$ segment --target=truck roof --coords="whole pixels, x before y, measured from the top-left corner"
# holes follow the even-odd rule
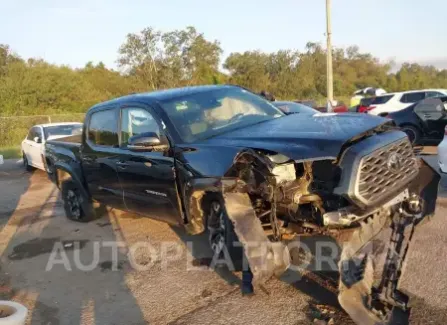
[[[122,101],[132,99],[156,101],[162,101],[175,98],[213,90],[220,89],[237,88],[237,86],[227,85],[208,85],[204,86],[195,86],[179,88],[160,90],[149,92],[140,93],[132,94],[124,96],[94,105],[91,109],[94,109],[101,106],[109,104],[118,103]]]
[[[80,122],[61,122],[57,123],[53,123],[39,124],[34,126],[40,126],[45,128],[46,127],[56,126],[69,125],[73,125],[77,124],[82,125],[82,123]]]

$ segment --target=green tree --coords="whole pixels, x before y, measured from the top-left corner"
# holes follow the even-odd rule
[[[231,53],[226,60],[223,67],[228,70],[230,74],[229,81],[231,83],[246,87],[258,92],[266,89],[270,89],[270,81],[267,68],[269,57],[268,55],[259,51],[249,51],[242,53]]]
[[[197,32],[195,28],[190,26],[183,30],[175,30],[164,34],[149,27],[143,30],[138,34],[129,34],[124,44],[120,47],[118,64],[126,70],[127,74],[136,76],[152,89],[174,87],[186,85],[209,84],[218,79],[219,75],[218,67],[222,50],[218,41],[207,41],[203,34]]]

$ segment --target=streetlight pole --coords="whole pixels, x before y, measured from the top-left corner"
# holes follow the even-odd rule
[[[327,101],[331,103],[332,104],[328,106],[332,108],[333,94],[333,78],[332,55],[332,43],[331,38],[332,34],[331,21],[331,0],[326,0],[326,10],[327,32]]]

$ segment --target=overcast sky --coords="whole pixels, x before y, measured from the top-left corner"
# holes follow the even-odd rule
[[[24,58],[39,57],[53,63],[82,67],[89,61],[102,61],[109,67],[116,67],[117,50],[124,40],[127,33],[137,32],[146,27],[152,26],[163,31],[183,28],[192,24],[209,39],[219,40],[226,56],[232,52],[258,49],[269,52],[281,49],[295,49],[302,50],[308,41],[325,43],[325,0],[227,0],[223,1],[201,0],[56,0],[0,0],[0,43],[5,43]],[[414,61],[422,63],[432,63],[447,68],[447,43],[445,39],[447,28],[447,0],[333,0],[333,42],[335,46],[344,47],[355,44],[363,51],[367,51],[384,60],[392,59],[399,63],[405,61]]]

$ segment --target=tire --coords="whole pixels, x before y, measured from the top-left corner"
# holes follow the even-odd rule
[[[56,170],[51,160],[47,159],[44,161],[46,162],[45,164],[47,175],[51,182],[56,182],[57,175]]]
[[[23,165],[26,171],[30,172],[34,170],[34,166],[33,168],[31,165],[30,166],[26,155],[23,151],[22,154]]]
[[[234,230],[233,224],[229,218],[226,211],[223,199],[218,196],[213,196],[208,198],[205,204],[206,218],[208,233],[208,241],[212,251],[213,251],[214,257],[221,259],[225,258],[224,246],[226,248],[232,261],[235,271],[241,271],[243,263],[243,249]]]
[[[416,145],[419,144],[421,136],[421,132],[415,127],[410,125],[406,125],[401,127],[401,130],[406,133],[412,145]]]
[[[27,308],[20,304],[15,302],[9,301],[0,301],[0,325],[24,325],[25,323],[28,312]]]
[[[82,194],[82,192],[74,182],[70,180],[65,180],[61,185],[61,191],[66,217],[70,220],[78,222],[89,222],[96,219],[96,214],[93,207],[93,204],[89,198]]]

